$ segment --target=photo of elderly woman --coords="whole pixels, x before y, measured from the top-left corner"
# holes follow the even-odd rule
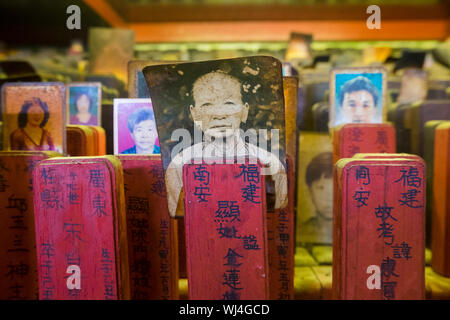
[[[114,99],[114,112],[115,134],[115,154],[160,154],[160,149],[158,138],[158,134],[152,106],[150,99]]]
[[[48,121],[50,116],[47,104],[39,98],[32,98],[31,100],[25,101],[18,116],[18,129],[14,130],[10,136],[10,142],[11,150],[30,150],[34,151],[47,150],[54,150],[54,144],[49,132],[44,128]]]
[[[385,75],[382,71],[367,72],[359,71],[356,67],[353,73],[347,73],[343,71],[332,72],[332,86],[329,90],[332,92],[331,103],[332,110],[331,113],[335,115],[330,118],[332,127],[348,123],[383,123],[384,94],[383,89],[384,87]]]
[[[69,112],[69,124],[82,125],[100,125],[101,85],[100,83],[72,83],[68,85],[68,97],[67,95]]]

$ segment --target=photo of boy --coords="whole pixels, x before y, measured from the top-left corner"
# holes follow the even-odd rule
[[[296,243],[300,246],[305,246],[309,244],[315,244],[328,245],[332,243],[333,199],[333,170],[332,141],[328,133],[311,132],[301,131],[299,138],[299,143],[297,193],[297,219],[296,226],[297,234]]]
[[[306,170],[305,181],[309,191],[310,197],[315,209],[315,215],[304,222],[302,228],[301,227],[302,236],[308,236],[316,239],[315,242],[332,243],[332,237],[333,203],[332,193],[333,195],[332,152],[323,152],[314,157],[307,166]]]

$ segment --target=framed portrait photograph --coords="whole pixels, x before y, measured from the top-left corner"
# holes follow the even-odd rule
[[[68,124],[75,125],[92,125],[97,126],[101,125],[101,104],[102,100],[101,91],[101,82],[75,82],[67,85],[66,90],[67,90],[66,99],[67,97],[68,119]]]
[[[397,100],[397,104],[405,104],[418,102],[426,100],[428,90],[429,74],[427,70],[416,68],[405,68],[402,73],[401,80],[401,84],[399,94]]]
[[[124,83],[127,81],[127,67],[128,61],[132,60],[134,55],[135,33],[133,30],[113,28],[97,27],[90,27],[88,35],[89,59],[89,71],[93,74],[111,75],[112,74]]]
[[[128,62],[128,98],[151,98],[147,84],[142,71],[146,66],[159,65],[159,64],[176,63],[175,61],[163,61],[141,60],[132,60]]]
[[[37,151],[52,150],[64,154],[66,150],[66,133],[65,129],[66,121],[66,110],[65,87],[63,83],[57,82],[37,82],[35,83],[7,83],[2,86],[2,108],[3,130],[3,142],[5,150],[24,150]]]
[[[182,187],[182,166],[199,159],[238,159],[246,158],[257,159],[267,168],[266,172],[274,178],[277,187],[274,208],[283,208],[287,202],[287,189],[285,157],[286,149],[284,100],[281,62],[272,57],[258,56],[242,58],[147,66],[143,70],[153,104],[161,146],[161,151],[168,195],[169,213],[174,216]]]
[[[160,149],[158,135],[152,103],[151,99],[114,99],[114,154],[160,154]]]
[[[312,244],[332,244],[333,197],[333,166],[332,141],[328,133],[309,132],[301,131],[299,138],[299,153],[297,191],[297,245]]]
[[[335,68],[330,71],[330,114],[329,127],[333,128],[341,124],[352,123],[383,123],[386,119],[386,103],[387,71],[382,67],[355,67],[351,68]]]
[[[143,74],[142,69],[147,66],[155,64],[151,61],[139,60],[132,60],[128,62],[128,98],[150,98],[150,94]]]

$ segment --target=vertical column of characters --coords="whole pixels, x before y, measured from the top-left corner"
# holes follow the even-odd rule
[[[344,235],[342,241],[345,265],[344,279],[346,283],[342,298],[349,299],[421,299],[423,292],[423,281],[424,223],[423,206],[424,202],[423,191],[423,166],[413,164],[420,163],[414,160],[381,160],[349,161],[351,165],[347,175],[348,183],[343,188],[343,192],[347,194],[349,209],[342,213],[344,217],[342,225]],[[409,161],[412,165],[404,165]]]
[[[346,287],[343,297],[345,299],[378,299],[379,295],[376,292],[372,291],[371,278],[367,279],[367,274],[371,274],[373,266],[377,261],[380,250],[380,246],[378,238],[374,229],[374,220],[372,214],[373,204],[383,197],[383,190],[379,189],[383,187],[382,175],[380,175],[376,168],[372,167],[367,164],[363,164],[352,167],[349,171],[347,178],[347,187],[349,190],[347,197],[349,208],[349,213],[342,212],[346,220],[346,241],[345,245],[347,250],[345,261],[347,272],[345,275]],[[357,240],[358,244],[352,243]]]
[[[294,295],[293,281],[294,273],[294,182],[294,176],[292,173],[293,168],[291,158],[287,157],[288,173],[288,206],[282,209],[277,209],[272,213],[267,214],[268,218],[267,225],[268,229],[267,233],[269,250],[270,290],[270,299],[285,300],[293,299]]]
[[[97,218],[97,224],[111,222],[112,218],[112,212],[111,185],[108,179],[110,175],[105,166],[97,166],[89,169],[89,186],[91,198],[89,211],[91,217]],[[103,291],[103,299],[108,300],[114,300],[118,298],[117,287],[116,263],[115,250],[114,246],[118,245],[114,240],[116,236],[113,229],[105,230],[105,239],[103,239],[101,249],[98,258],[100,262],[100,266],[99,270],[102,277]]]
[[[198,165],[185,165],[183,168],[183,185],[185,189],[185,215],[186,253],[186,268],[189,286],[189,299],[220,299],[216,291],[220,289],[217,278],[221,276],[217,273],[217,260],[214,268],[214,260],[223,259],[217,253],[214,247],[217,240],[217,233],[211,209],[213,201],[209,202],[213,196],[210,186],[211,175],[210,171],[212,166]],[[209,243],[205,248],[200,241]],[[203,268],[204,272],[199,272],[199,268]],[[208,288],[204,288],[206,283],[208,283]]]
[[[380,223],[379,228],[380,236],[385,240],[384,245],[389,247],[384,251],[389,253],[383,259],[380,266],[381,276],[381,287],[384,299],[424,299],[424,271],[425,233],[425,184],[425,169],[422,161],[416,160],[402,166],[389,165],[387,177],[388,184],[387,195],[391,197],[391,206],[384,205],[375,208],[375,214]]]
[[[376,152],[383,153],[395,153],[396,151],[395,129],[390,125],[385,124],[385,125],[377,127],[375,133],[375,143],[374,141]]]
[[[164,171],[160,160],[153,161],[149,172],[151,184],[151,192],[150,197],[152,202],[158,209],[152,212],[152,217],[156,230],[160,230],[157,234],[157,241],[158,245],[157,258],[159,262],[158,270],[159,275],[158,280],[161,289],[158,298],[166,300],[178,298],[178,291],[174,288],[178,286],[177,266],[178,262],[177,258],[178,254],[175,242],[175,230],[174,223],[171,219],[166,205],[167,196],[164,179]]]
[[[36,242],[39,285],[39,299],[44,300],[49,300],[61,298],[58,291],[58,286],[59,282],[57,268],[57,242],[58,240],[53,231],[60,228],[61,219],[60,218],[66,207],[64,201],[61,177],[56,170],[50,166],[46,166],[41,163],[36,166],[33,175],[34,199],[36,234]]]
[[[211,270],[210,275],[214,290],[205,295],[201,295],[201,299],[218,299],[229,300],[267,298],[267,284],[268,278],[265,258],[267,254],[265,243],[265,216],[262,212],[264,197],[262,193],[262,183],[259,166],[254,164],[232,165],[192,165],[188,166],[184,176],[192,175],[192,186],[187,180],[186,195],[186,223],[188,255],[188,269],[190,297],[196,299],[199,293],[193,286],[199,285],[193,281],[202,278],[192,274],[193,270],[192,259],[196,245],[193,240],[199,241],[198,235],[194,235],[191,227],[192,219],[191,215],[198,215],[201,209],[196,204],[211,201],[205,210],[207,214],[205,228],[210,226],[214,230],[207,235],[208,243],[207,247],[209,256],[205,260]],[[202,197],[199,192],[212,194],[211,199]]]
[[[4,300],[9,299],[13,300],[36,299],[38,295],[35,242],[34,215],[32,200],[32,177],[31,172],[35,163],[41,160],[39,156],[33,155],[22,155],[4,152],[0,154],[0,205],[3,213],[0,217],[0,245],[2,258],[0,262],[0,285],[3,289],[0,293],[0,299]]]
[[[361,152],[361,144],[366,143],[365,136],[366,136],[365,132],[362,128],[358,126],[348,125],[344,125],[341,130],[342,130],[340,145],[341,147],[340,154],[340,158],[345,158],[350,157],[355,154]]]
[[[129,170],[124,170],[126,185],[125,193],[126,195],[127,221],[127,231],[129,235],[130,261],[130,276],[132,288],[132,299],[149,299],[150,290],[149,273],[151,268],[150,266],[149,247],[151,244],[149,240],[149,232],[151,232],[149,218],[149,214],[150,206],[148,198],[139,196],[132,192],[128,178],[133,173]]]
[[[178,286],[177,265],[177,249],[175,243],[175,226],[168,213],[164,175],[161,161],[159,156],[129,155],[120,155],[120,159],[124,168],[125,188],[125,197],[127,212],[127,226],[130,270],[132,283],[132,298],[137,299],[178,299],[176,286]]]
[[[34,189],[36,217],[36,234],[38,249],[38,261],[40,285],[40,292],[47,292],[41,298],[73,300],[82,299],[117,299],[117,273],[116,248],[118,241],[118,235],[115,229],[115,220],[119,218],[114,215],[115,202],[113,183],[115,171],[106,159],[90,158],[85,158],[56,158],[46,160],[38,164],[34,172]]]
[[[69,171],[65,171],[64,168],[57,168],[62,171],[64,181],[63,185],[65,205],[65,212],[61,215],[63,223],[62,228],[64,236],[63,242],[63,248],[60,252],[64,258],[64,265],[66,282],[64,287],[64,291],[62,294],[64,299],[77,300],[84,298],[82,291],[86,288],[82,288],[81,273],[85,268],[81,256],[82,244],[88,244],[85,233],[86,229],[82,219],[79,217],[82,210],[81,204],[84,200],[84,196],[81,192],[81,187],[80,182],[84,177],[79,178],[82,173],[75,167],[65,166]],[[64,173],[67,173],[66,177]]]

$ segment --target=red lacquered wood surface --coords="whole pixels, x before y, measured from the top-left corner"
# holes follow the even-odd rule
[[[385,123],[381,124],[346,124],[340,127],[334,132],[335,136],[334,143],[334,150],[333,155],[335,164],[340,158],[349,158],[358,153],[395,153],[396,149],[395,128],[390,124]]]
[[[280,209],[276,209],[273,213],[267,212],[267,225],[268,245],[269,251],[268,255],[269,261],[270,299],[277,300],[287,300],[294,299],[294,272],[295,260],[294,256],[295,250],[294,227],[294,220],[295,210],[294,206],[295,196],[295,189],[293,169],[293,162],[287,154],[286,159],[287,164],[288,190],[288,204],[286,208]]]
[[[335,189],[333,243],[333,298],[338,299],[425,299],[424,281],[425,224],[425,166],[423,161],[409,159],[373,160],[344,159],[337,163],[335,169]],[[374,276],[377,266],[379,277]]]
[[[95,141],[95,150],[96,154],[95,155],[101,156],[106,155],[106,133],[102,126],[88,126],[92,129],[93,129]]]
[[[446,277],[450,277],[450,122],[439,125],[436,129],[435,134],[435,141],[433,175],[433,193],[431,201],[433,201],[432,212],[432,241],[431,245],[432,253],[432,258],[431,265],[434,271],[439,274]]]
[[[96,156],[97,145],[94,131],[91,127],[83,125],[66,125],[67,149],[68,155],[73,156]]]
[[[39,283],[39,299],[63,299],[112,300],[129,298],[129,281],[126,226],[124,202],[122,168],[119,160],[111,155],[102,157],[88,157],[56,158],[43,161],[36,166],[33,173],[36,237]],[[79,281],[76,280],[76,274],[80,274]]]
[[[148,299],[152,300],[161,299],[178,299],[178,250],[176,221],[170,217],[167,207],[167,198],[164,180],[164,174],[160,155],[122,155],[118,156],[122,163],[124,174],[125,198],[127,217],[128,252],[129,256],[131,288],[131,299]]]
[[[58,154],[54,152],[42,152],[30,151],[10,152],[0,152],[0,253],[0,300],[25,300],[38,299],[38,281],[36,255],[36,244],[34,220],[32,175],[33,168],[38,162]]]
[[[265,186],[264,179],[260,174],[261,167],[257,164],[237,164],[186,164],[183,169],[183,182],[185,190],[185,220],[187,259],[187,270],[189,286],[189,299],[233,300],[240,299],[269,299],[269,275],[267,253]]]

